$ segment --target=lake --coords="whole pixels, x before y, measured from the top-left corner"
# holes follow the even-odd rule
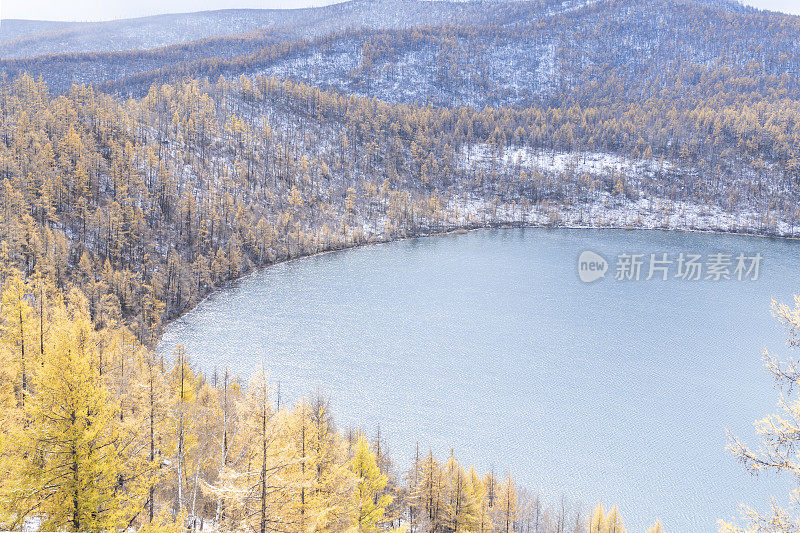
[[[179,342],[187,347],[198,367],[207,372],[226,366],[244,377],[263,364],[288,400],[321,391],[330,399],[339,427],[360,425],[372,435],[379,429],[398,467],[408,467],[416,442],[445,459],[452,446],[460,461],[502,474],[511,469],[519,485],[538,491],[554,507],[562,494],[587,510],[600,501],[619,506],[629,531],[642,532],[660,516],[669,533],[714,532],[717,519],[737,516],[740,501],[764,509],[770,492],[787,501],[788,480],[772,475],[750,476],[725,450],[727,428],[751,444],[756,442],[752,422],[775,410],[778,395],[760,360],[764,348],[786,355],[785,334],[770,313],[771,297],[787,302],[800,288],[800,242],[751,237],[650,231],[544,229],[485,230],[409,240],[308,257],[262,269],[217,292],[167,327],[158,351],[169,355]],[[692,281],[675,277],[680,254],[700,254],[707,267],[713,253],[733,254],[732,279]],[[578,279],[578,257],[588,249],[609,261],[606,276],[590,284]],[[615,280],[623,254],[643,254],[640,280]],[[736,253],[762,257],[756,281],[753,270],[740,281],[734,274]],[[666,282],[659,271],[647,281],[651,253],[668,260]]]

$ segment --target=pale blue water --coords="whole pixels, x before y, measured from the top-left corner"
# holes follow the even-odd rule
[[[245,377],[263,362],[286,396],[296,399],[320,389],[331,399],[339,426],[360,425],[373,434],[379,428],[398,466],[407,467],[415,442],[445,457],[452,445],[461,460],[502,474],[509,468],[520,482],[555,504],[561,494],[587,508],[601,501],[619,505],[630,532],[642,532],[659,516],[670,533],[714,532],[716,519],[737,516],[740,501],[764,508],[771,492],[786,502],[788,481],[768,474],[752,478],[725,450],[726,428],[754,443],[753,421],[775,410],[777,393],[760,360],[763,347],[786,354],[784,334],[768,310],[771,297],[786,301],[800,289],[800,242],[745,237],[639,231],[525,229],[486,231],[411,240],[306,258],[264,269],[215,294],[168,327],[158,350],[169,354],[177,343],[185,344],[199,367],[208,372],[226,365]],[[714,253],[761,252],[763,259],[759,281],[656,281],[622,282],[612,279],[617,253]],[[581,250],[600,252],[611,264],[608,278],[587,285],[578,280],[576,263]]]

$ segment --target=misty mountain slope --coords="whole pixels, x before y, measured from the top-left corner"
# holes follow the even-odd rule
[[[684,91],[690,91],[712,72],[730,71],[730,75],[748,79],[753,88],[768,90],[768,76],[787,90],[796,90],[800,63],[800,18],[736,13],[691,2],[662,2],[608,1],[554,16],[546,23],[521,24],[510,28],[484,27],[480,31],[441,29],[371,33],[318,46],[278,59],[258,69],[258,73],[294,79],[322,87],[385,100],[452,106],[520,106],[560,101],[571,96],[579,100],[602,97],[638,100],[673,87],[676,78],[686,78]]]
[[[4,21],[0,27],[0,57],[7,59],[52,54],[136,50],[151,49],[215,37],[261,31],[274,32],[289,40],[308,38],[348,29],[366,27],[378,29],[399,28],[456,23],[466,25],[491,24],[506,24],[516,10],[517,3],[503,3],[482,1],[460,2],[413,0],[353,0],[323,7],[297,9],[235,9],[182,14],[160,15],[141,18],[89,23],[63,23],[15,20]],[[525,4],[524,13],[530,13],[530,6],[543,13],[554,12],[580,5],[587,0],[539,0]]]
[[[154,50],[46,56],[2,61],[0,67],[10,77],[24,71],[43,76],[54,90],[64,91],[73,83],[107,83],[111,90],[140,95],[152,82],[164,82],[179,76],[203,76],[269,74],[385,100],[448,105],[523,105],[580,95],[589,90],[617,95],[621,83],[623,93],[635,98],[643,92],[645,83],[659,91],[678,75],[685,75],[687,67],[716,70],[723,65],[745,75],[794,75],[797,71],[798,17],[757,12],[725,1],[658,0],[652,3],[635,0],[594,0],[586,2],[453,3],[449,2],[401,2],[406,14],[434,5],[429,22],[458,9],[469,15],[458,22],[478,21],[473,26],[449,27],[440,26],[412,27],[420,15],[382,19],[382,25],[408,28],[327,33],[344,19],[369,24],[397,7],[397,1],[341,3],[327,8],[340,14],[314,23],[309,17],[320,10],[298,10],[306,18],[303,24],[243,35],[217,37]],[[292,36],[301,32],[325,34],[310,40],[289,41]],[[761,66],[754,74],[747,71],[748,62],[758,62]]]
[[[16,58],[50,54],[136,50],[150,49],[199,40],[215,36],[245,33],[287,24],[298,14],[296,10],[241,10],[240,9],[182,14],[159,15],[141,18],[87,23],[59,23],[32,21],[6,20],[0,26],[0,58]]]
[[[11,76],[23,71],[45,76],[52,89],[64,91],[73,83],[97,83],[150,70],[171,71],[197,68],[205,71],[214,66],[212,58],[231,59],[241,55],[237,62],[245,61],[248,54],[257,57],[274,56],[276,52],[262,50],[269,45],[280,42],[292,43],[283,50],[297,50],[297,44],[307,39],[313,40],[336,33],[348,33],[348,29],[370,26],[376,28],[414,28],[422,25],[458,23],[478,27],[489,25],[499,27],[516,25],[545,19],[560,12],[570,11],[597,0],[540,0],[533,2],[506,3],[488,2],[445,2],[382,0],[361,0],[324,7],[299,10],[258,11],[254,13],[274,15],[278,21],[269,28],[240,34],[224,35],[142,51],[64,53],[22,58],[10,57],[0,62],[0,68]],[[208,17],[220,15],[228,12],[207,12]],[[132,24],[137,21],[118,21]],[[193,60],[198,62],[193,65],[187,63]]]
[[[267,47],[283,40],[280,33],[262,32],[215,37],[148,50],[135,50],[116,52],[95,52],[45,55],[31,58],[16,58],[0,60],[0,70],[11,76],[26,72],[46,78],[53,91],[63,92],[73,83],[95,83],[122,78],[143,72],[164,70],[178,66],[216,59],[230,59],[241,56],[248,56],[262,51]]]
[[[202,60],[137,74],[103,84],[104,89],[129,94],[142,94],[153,82],[166,82],[181,76],[233,76],[263,74],[300,81],[324,88],[394,102],[430,103],[441,106],[524,106],[569,101],[602,103],[643,100],[666,93],[671,98],[722,98],[726,93],[788,96],[800,94],[800,17],[748,11],[737,12],[692,1],[672,0],[608,0],[539,18],[535,12],[508,26],[443,27],[351,32],[267,48],[257,53],[225,61]],[[100,81],[84,62],[71,74],[80,81]],[[33,73],[57,72],[43,65],[34,65]]]
[[[80,23],[70,22],[50,21],[19,19],[0,19],[0,47],[6,42],[37,34],[57,31],[69,27],[78,25]]]

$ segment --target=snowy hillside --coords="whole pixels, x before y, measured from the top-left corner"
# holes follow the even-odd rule
[[[16,20],[4,20],[0,26],[0,58],[18,58],[49,54],[135,50],[145,50],[214,37],[256,32],[266,32],[287,40],[313,37],[355,28],[393,29],[445,24],[475,25],[480,24],[507,24],[514,17],[515,5],[484,1],[459,2],[414,0],[352,0],[324,7],[298,9],[233,9],[182,14],[160,15],[141,18],[89,23],[70,23]],[[591,0],[539,0],[526,4],[535,5],[537,11],[552,13],[572,9]]]

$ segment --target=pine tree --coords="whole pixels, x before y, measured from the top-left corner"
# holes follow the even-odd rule
[[[603,508],[602,503],[599,503],[593,512],[589,522],[589,533],[608,533],[607,521],[606,520],[605,512]]]
[[[385,511],[392,501],[392,496],[383,493],[387,483],[387,477],[380,472],[377,465],[375,453],[370,449],[369,441],[361,434],[357,442],[354,456],[351,462],[351,468],[356,480],[355,494],[356,516],[356,521],[359,533],[370,533],[376,530],[376,526],[383,519]]]
[[[355,480],[352,471],[348,466],[346,449],[341,435],[337,432],[326,400],[318,394],[310,404],[303,403],[299,406],[299,416],[307,420],[300,423],[301,434],[294,434],[302,439],[302,456],[303,502],[303,521],[306,527],[317,530],[338,529],[348,522],[351,516],[349,499],[352,493]],[[297,406],[294,413],[298,415]]]
[[[32,378],[32,372],[35,367],[33,359],[35,334],[32,330],[34,312],[30,302],[29,288],[19,272],[14,272],[7,280],[4,287],[0,304],[0,324],[2,328],[2,338],[12,356],[11,365],[14,369],[13,383],[18,406],[24,406],[29,390],[29,383]]]
[[[234,529],[241,525],[246,525],[252,530],[262,533],[268,531],[303,531],[294,512],[295,495],[300,491],[300,482],[293,468],[301,461],[289,435],[285,410],[272,408],[270,390],[265,373],[260,369],[251,378],[244,397],[238,406],[236,416],[240,426],[235,441],[229,441],[229,450],[237,449],[236,455],[228,459],[227,465],[221,469],[218,483],[209,489],[219,499],[224,510],[221,523],[227,528]]]
[[[473,478],[467,475],[462,465],[456,463],[451,476],[450,485],[450,504],[448,508],[450,517],[448,521],[452,530],[456,533],[469,532],[476,531],[477,528],[479,511],[476,499],[476,492],[473,483]]]
[[[42,516],[44,529],[65,529],[69,531],[102,531],[126,527],[130,520],[137,515],[144,503],[142,487],[125,467],[126,450],[122,447],[115,406],[96,366],[97,354],[92,340],[94,335],[84,297],[74,290],[70,293],[69,306],[58,310],[48,348],[48,356],[36,376],[30,400],[25,408],[28,423],[18,436],[17,453],[21,463],[19,486],[20,501],[15,506],[21,511],[16,520],[17,524],[32,514]]]
[[[134,423],[139,431],[144,434],[144,444],[142,452],[149,464],[150,477],[148,481],[147,514],[147,522],[151,523],[159,517],[156,508],[157,489],[164,479],[164,470],[161,466],[165,459],[164,455],[171,439],[169,430],[166,426],[170,403],[170,395],[166,372],[161,360],[151,350],[141,349],[137,351],[135,363],[136,367],[133,390]]]
[[[489,505],[488,491],[483,479],[478,474],[474,467],[470,467],[469,473],[470,483],[473,491],[476,508],[475,531],[482,533],[492,531],[494,526],[491,517],[491,509]]]
[[[420,526],[431,531],[437,531],[441,527],[443,502],[442,497],[441,467],[430,449],[427,456],[421,463],[419,470],[419,480],[416,488],[412,490],[412,496],[418,503],[417,507],[420,512]]]
[[[197,444],[195,400],[201,379],[191,368],[185,348],[179,345],[175,351],[175,362],[169,374],[169,385],[171,394],[169,416],[169,424],[173,430],[171,441],[173,446],[172,455],[172,468],[175,481],[174,506],[174,513],[178,514],[186,509],[186,491],[189,484],[189,473],[188,466]]]
[[[625,533],[626,531],[621,518],[617,507],[613,506],[606,517],[606,525],[608,533]]]
[[[498,513],[497,524],[499,530],[508,533],[512,532],[518,515],[518,497],[515,483],[509,472],[499,488],[498,501],[495,507]]]

